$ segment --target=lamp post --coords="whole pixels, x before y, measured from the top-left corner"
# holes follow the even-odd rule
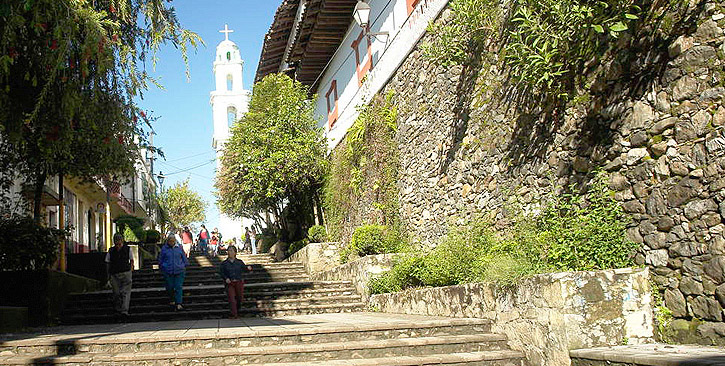
[[[158,173],[157,177],[160,187],[161,193],[163,193],[163,183],[166,177],[161,170],[160,172],[159,170],[159,175]]]
[[[371,8],[369,4],[365,1],[359,0],[355,6],[353,16],[356,22],[363,30],[368,38],[372,37],[383,36],[381,35],[387,36],[390,34],[387,32],[369,32],[370,23],[369,25]]]

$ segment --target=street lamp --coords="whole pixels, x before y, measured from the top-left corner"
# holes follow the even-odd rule
[[[388,36],[390,32],[369,32],[370,24],[369,24],[371,8],[365,1],[359,0],[356,5],[354,11],[353,16],[356,22],[363,30],[368,38],[372,37],[383,36]]]
[[[162,194],[163,192],[163,183],[166,177],[161,170],[160,172],[159,170],[159,175],[158,173],[157,177],[160,187]]]

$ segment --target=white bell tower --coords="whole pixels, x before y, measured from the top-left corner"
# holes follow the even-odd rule
[[[213,130],[212,146],[216,151],[217,170],[221,169],[221,158],[225,144],[229,137],[229,128],[240,116],[248,111],[248,105],[251,93],[243,88],[243,62],[239,49],[235,43],[229,40],[229,34],[234,30],[229,30],[227,24],[220,32],[225,34],[225,40],[219,43],[216,49],[216,55],[213,66],[216,90],[211,92],[210,101],[213,114]],[[242,237],[242,221],[233,219],[221,213],[218,224],[208,228],[217,227],[223,236],[223,240]]]

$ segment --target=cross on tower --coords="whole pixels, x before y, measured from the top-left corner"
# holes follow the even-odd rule
[[[225,26],[224,30],[220,30],[219,32],[221,33],[225,33],[225,40],[229,41],[228,37],[228,34],[234,32],[233,30],[229,30],[227,24],[225,24]]]

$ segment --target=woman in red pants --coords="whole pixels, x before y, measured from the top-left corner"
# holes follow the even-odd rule
[[[227,292],[231,313],[230,318],[234,319],[238,317],[238,309],[237,302],[242,303],[243,299],[244,282],[243,273],[252,270],[253,267],[245,265],[243,261],[236,258],[237,248],[231,245],[228,249],[228,258],[220,264],[220,274],[225,283],[225,287]]]

